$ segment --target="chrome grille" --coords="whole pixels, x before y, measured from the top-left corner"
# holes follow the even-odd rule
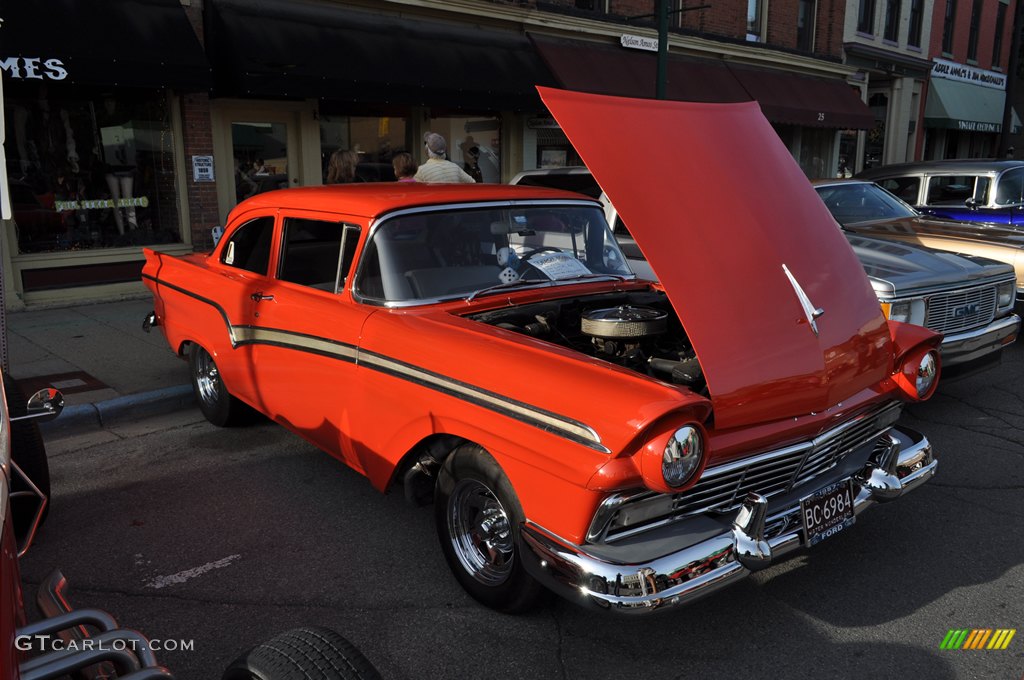
[[[729,512],[737,510],[748,492],[755,492],[767,498],[786,492],[826,472],[840,463],[847,455],[861,446],[883,435],[898,417],[900,405],[893,403],[851,418],[812,440],[706,469],[699,482],[686,492],[678,494],[641,493],[624,500],[608,521],[607,530],[592,528],[591,536],[603,535],[605,541],[614,541],[654,527],[705,512]]]
[[[927,310],[924,326],[932,330],[943,333],[952,333],[970,330],[984,326],[991,322],[994,317],[997,301],[997,286],[987,286],[932,295],[928,297]]]

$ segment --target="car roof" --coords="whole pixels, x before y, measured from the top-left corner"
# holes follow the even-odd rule
[[[852,179],[846,178],[840,179],[817,179],[811,180],[811,184],[816,187],[842,185],[851,185],[874,184],[872,181],[864,179]]]
[[[962,173],[1001,172],[1008,169],[1018,167],[1024,167],[1024,161],[1018,160],[983,159],[955,159],[951,160],[938,160],[896,164],[865,170],[857,174],[858,178],[878,177],[922,173]]]
[[[255,209],[272,208],[323,210],[367,217],[372,217],[399,209],[456,203],[537,200],[592,200],[575,193],[553,189],[495,184],[443,184],[384,182],[371,182],[282,189],[258,194],[238,204],[233,212],[244,212]]]

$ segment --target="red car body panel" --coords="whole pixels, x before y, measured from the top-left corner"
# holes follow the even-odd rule
[[[669,295],[704,368],[713,399],[717,425],[731,427],[827,409],[892,372],[892,354],[885,321],[863,269],[829,213],[755,102],[717,105],[635,100],[538,88],[546,104],[618,210]],[[780,263],[785,263],[813,303],[826,312],[816,321],[821,334],[812,331],[798,298]],[[644,145],[642,163],[634,146],[618,143],[640,129],[657,142]]]

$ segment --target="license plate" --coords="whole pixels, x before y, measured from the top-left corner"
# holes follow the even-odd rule
[[[828,486],[801,500],[801,510],[807,545],[812,546],[854,524],[852,485],[851,480],[845,480]]]

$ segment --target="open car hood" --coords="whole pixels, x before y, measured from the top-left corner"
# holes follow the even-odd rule
[[[711,104],[631,99],[539,88],[542,99],[614,205],[661,282],[694,347],[708,383],[718,429],[823,411],[891,374],[893,358],[887,325],[863,268],[818,196],[755,102],[732,104]]]

